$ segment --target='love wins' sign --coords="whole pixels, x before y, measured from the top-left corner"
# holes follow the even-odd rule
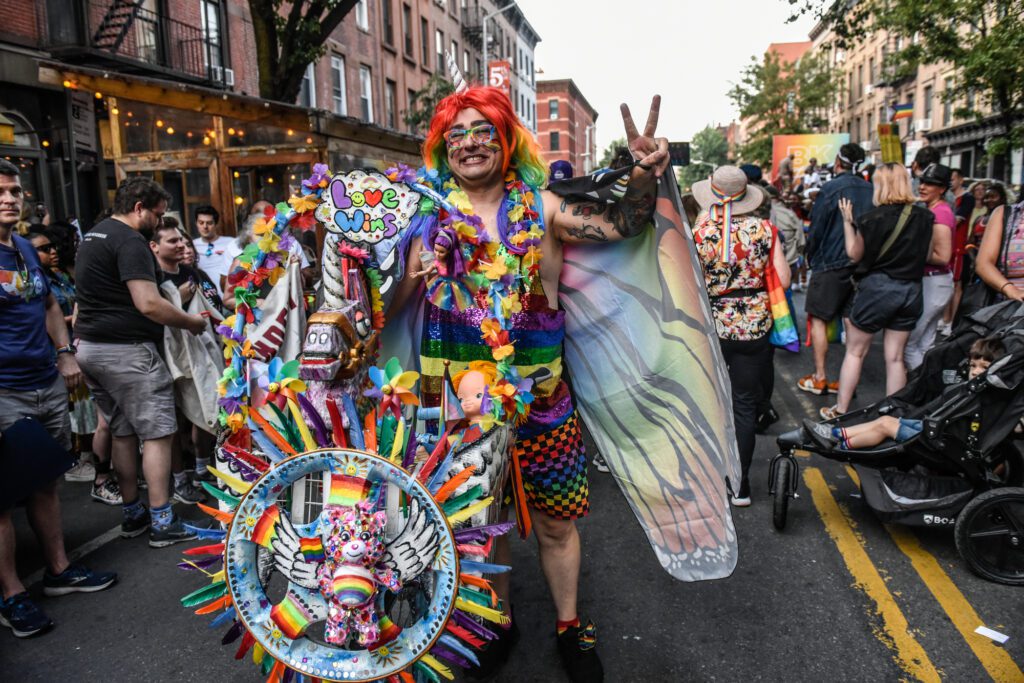
[[[343,175],[337,175],[332,179],[322,205],[318,211],[318,216],[332,232],[339,232],[347,241],[365,244],[375,244],[395,236],[411,217],[418,199],[404,184],[393,184],[384,176],[375,172],[353,171]]]

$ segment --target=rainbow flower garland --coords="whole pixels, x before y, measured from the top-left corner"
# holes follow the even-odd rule
[[[228,275],[228,285],[233,288],[236,301],[235,313],[226,318],[217,329],[223,338],[226,367],[218,383],[221,425],[235,432],[245,426],[249,417],[250,389],[246,361],[256,356],[247,337],[247,327],[260,323],[262,313],[256,304],[260,287],[267,281],[274,286],[284,274],[294,239],[285,229],[309,230],[316,224],[313,212],[320,202],[320,197],[331,178],[325,164],[315,164],[311,178],[302,181],[302,192],[267,210],[254,227],[254,233],[260,238],[254,243],[250,243],[238,257],[239,267]]]
[[[489,237],[479,216],[475,215],[467,195],[451,177],[440,182],[442,194],[432,189],[439,181],[436,171],[415,170],[403,165],[385,171],[389,179],[406,183],[425,197],[420,203],[420,216],[426,217],[436,211],[439,226],[451,229],[458,238],[465,268],[465,273],[453,273],[450,277],[466,279],[472,291],[481,292],[490,315],[480,323],[481,337],[489,347],[497,368],[497,381],[490,389],[490,409],[497,422],[513,419],[519,424],[527,418],[532,397],[533,380],[520,377],[514,366],[515,346],[510,336],[511,316],[523,310],[521,295],[531,293],[540,265],[541,254],[540,244],[545,233],[537,210],[535,192],[511,171],[505,176],[507,225],[499,228],[500,241],[496,243]]]

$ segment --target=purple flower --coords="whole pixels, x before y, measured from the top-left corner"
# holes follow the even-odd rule
[[[417,174],[415,170],[404,164],[399,164],[397,169],[389,169],[389,175],[393,170],[395,173],[395,181],[402,182],[408,184],[414,183],[418,181]]]
[[[302,181],[302,185],[307,188],[314,190],[320,186],[321,182],[327,179],[328,169],[326,164],[318,163],[313,165],[313,174],[307,179]]]

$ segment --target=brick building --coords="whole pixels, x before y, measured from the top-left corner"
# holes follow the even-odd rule
[[[9,4],[0,31],[0,114],[13,123],[14,136],[0,137],[0,155],[20,163],[31,200],[45,202],[55,217],[81,216],[86,224],[107,204],[118,181],[129,174],[150,174],[167,187],[188,226],[190,209],[205,202],[220,207],[230,233],[255,200],[283,200],[314,161],[326,161],[334,168],[388,165],[398,160],[416,164],[420,139],[403,120],[412,97],[436,71],[446,75],[444,52],[452,52],[471,81],[482,82],[487,64],[482,52],[482,22],[496,7],[481,0],[361,0],[326,41],[326,55],[307,68],[297,104],[284,104],[260,99],[253,24],[247,0],[35,0]],[[516,5],[503,9],[488,20],[490,57],[514,63],[512,96],[524,124],[536,120],[533,90],[533,47],[539,39]]]
[[[1001,132],[1001,125],[988,115],[980,120],[955,116],[957,108],[967,103],[947,100],[943,94],[960,76],[947,64],[924,64],[908,74],[897,73],[888,62],[890,56],[910,46],[913,40],[878,31],[867,36],[854,48],[846,50],[836,47],[827,26],[818,23],[810,33],[815,49],[825,54],[840,76],[841,87],[834,104],[827,113],[829,132],[846,132],[867,151],[868,160],[877,163],[882,160],[876,124],[889,122],[891,104],[911,104],[914,116],[895,122],[904,147],[905,161],[909,162],[920,147],[928,144],[939,146],[942,163],[961,168],[968,177],[993,178],[1017,184],[1021,182],[1022,150],[1014,150],[1012,175],[1008,170],[1006,155],[990,155],[984,150],[988,140]]]
[[[596,162],[596,122],[598,114],[571,79],[537,81],[538,121],[538,140],[544,161],[549,164],[557,160],[566,160],[571,164],[575,175],[583,175],[593,170]]]

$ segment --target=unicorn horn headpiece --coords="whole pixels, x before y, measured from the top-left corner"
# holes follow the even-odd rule
[[[468,90],[468,85],[456,62],[455,56],[446,50],[445,55],[448,68],[456,93],[460,93]]]

